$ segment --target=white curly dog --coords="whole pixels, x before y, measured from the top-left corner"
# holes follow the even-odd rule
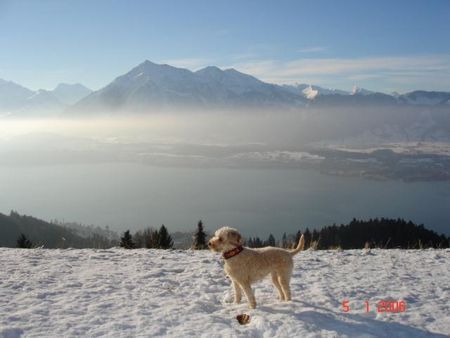
[[[304,249],[304,236],[302,235],[296,248],[292,250],[288,250],[274,247],[267,247],[255,249],[242,246],[243,239],[239,232],[235,229],[228,227],[219,228],[207,244],[212,251],[221,252],[225,262],[224,268],[227,275],[231,278],[235,293],[235,302],[240,303],[242,296],[241,290],[243,290],[249,303],[250,308],[256,308],[256,300],[251,285],[271,273],[272,281],[279,293],[280,300],[285,301],[291,301],[290,282],[293,266],[293,256]]]

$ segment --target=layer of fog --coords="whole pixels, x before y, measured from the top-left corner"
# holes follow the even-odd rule
[[[274,151],[302,152],[303,144],[300,140],[308,137],[308,131],[301,132],[302,116],[292,114],[255,116],[247,115],[242,116],[221,114],[212,116],[204,114],[166,114],[146,116],[130,116],[119,118],[36,119],[4,120],[0,122],[0,165],[70,163],[111,162],[142,162],[155,165],[222,166],[227,163],[219,163],[225,158],[244,153],[272,152]]]
[[[340,145],[370,147],[391,142],[450,142],[450,115],[443,111],[406,108],[367,108],[311,109],[293,112],[240,112],[234,111],[202,113],[191,113],[180,111],[172,113],[141,115],[124,114],[119,117],[106,116],[102,117],[84,117],[44,119],[0,119],[0,165],[30,164],[112,162],[140,162],[157,165],[196,166],[235,166],[245,158],[262,159],[267,158],[281,162],[309,159],[310,149]]]

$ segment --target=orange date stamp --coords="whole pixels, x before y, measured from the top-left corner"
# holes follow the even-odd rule
[[[376,303],[375,309],[377,313],[399,313],[406,312],[407,306],[405,301],[401,300],[381,300]],[[351,311],[350,302],[349,300],[343,300],[342,303],[342,312],[347,313]],[[371,312],[371,305],[368,301],[364,301],[364,304],[366,312]]]

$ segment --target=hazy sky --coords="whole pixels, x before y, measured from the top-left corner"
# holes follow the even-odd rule
[[[412,1],[310,1],[241,1],[178,1],[48,0],[10,1],[0,0],[0,78],[12,80],[32,89],[42,88],[51,89],[59,82],[80,82],[94,89],[98,89],[146,59],[160,63],[166,63],[195,70],[207,65],[236,68],[270,82],[281,83],[310,83],[347,89],[356,84],[374,90],[402,92],[415,89],[443,90],[450,91],[450,0]]]

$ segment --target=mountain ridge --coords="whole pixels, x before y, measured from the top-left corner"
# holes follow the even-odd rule
[[[0,79],[0,116],[7,115],[29,116],[31,114],[39,114],[48,115],[59,114],[67,107],[78,101],[92,91],[84,85],[78,83],[74,84],[60,83],[52,90],[39,89],[34,91],[15,82]]]
[[[146,60],[125,74],[119,76],[106,86],[81,100],[72,107],[70,111],[146,111],[179,108],[185,109],[194,108],[218,108],[297,109],[309,106],[318,106],[403,105],[443,105],[450,104],[450,93],[444,92],[413,91],[403,94],[393,95],[369,90],[355,86],[351,92],[338,89],[329,89],[314,85],[299,84],[295,85],[279,85],[264,82],[255,77],[232,68],[222,69],[216,66],[208,66],[196,71],[175,67],[165,64],[158,64]]]
[[[72,247],[76,248],[93,247],[110,247],[113,243],[109,238],[94,233],[87,237],[80,236],[75,230],[61,225],[45,221],[32,216],[22,215],[12,210],[9,215],[0,213],[0,246],[12,247],[16,247],[16,240],[21,233],[26,235],[35,245],[47,248],[63,248]]]
[[[60,84],[51,91],[32,91],[12,81],[0,80],[0,115],[17,115],[37,113],[70,114],[100,112],[112,113],[127,112],[147,112],[155,110],[186,109],[241,109],[296,110],[309,107],[412,106],[441,106],[446,107],[450,105],[450,92],[417,90],[402,94],[394,93],[390,94],[369,90],[355,86],[352,91],[327,88],[311,84],[280,85],[265,82],[251,75],[243,73],[233,68],[223,69],[216,66],[210,66],[194,71],[165,64],[159,64],[146,60],[126,73],[118,76],[111,82],[95,92],[80,84]]]
[[[83,99],[74,105],[74,110],[92,109],[113,110],[123,109],[136,110],[143,110],[150,107],[161,109],[179,106],[185,107],[214,107],[245,106],[249,107],[262,105],[275,106],[305,105],[306,101],[300,97],[285,90],[280,86],[266,83],[250,75],[242,73],[234,69],[222,70],[215,66],[206,67],[195,72],[183,68],[179,68],[164,64],[159,65],[146,60],[126,73],[114,79],[111,83]]]

